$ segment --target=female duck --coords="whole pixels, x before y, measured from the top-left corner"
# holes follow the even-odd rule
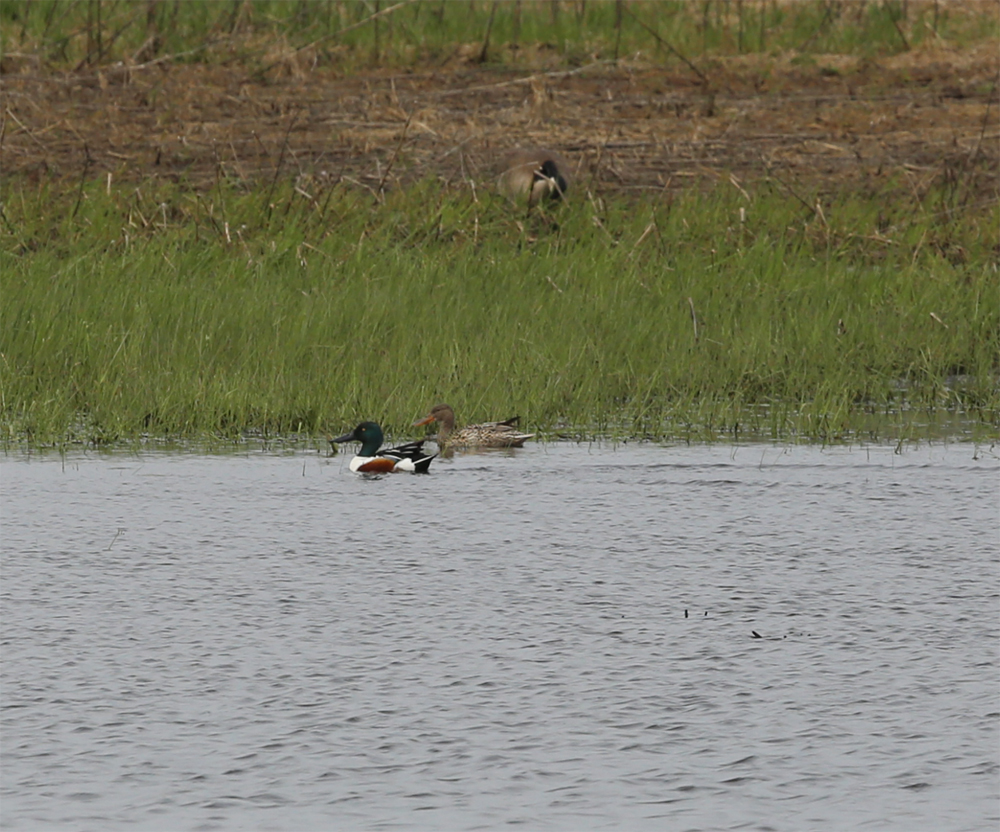
[[[524,442],[535,435],[519,432],[515,426],[519,417],[516,416],[501,422],[493,422],[470,425],[455,431],[455,416],[452,408],[446,404],[439,404],[434,406],[427,416],[415,422],[415,426],[428,424],[435,421],[438,423],[437,441],[440,446],[453,448],[460,447],[510,448],[523,446]]]
[[[549,150],[532,148],[514,151],[506,158],[503,171],[499,179],[499,188],[505,195],[518,202],[527,201],[529,209],[546,200],[558,200],[564,198],[569,188],[570,180],[568,163],[558,154]]]
[[[383,441],[383,433],[379,425],[373,422],[362,422],[352,432],[331,440],[334,444],[356,440],[362,443],[361,451],[351,459],[350,470],[357,473],[380,473],[401,472],[426,473],[432,460],[437,454],[425,454],[422,449],[423,440],[379,451],[379,448]]]

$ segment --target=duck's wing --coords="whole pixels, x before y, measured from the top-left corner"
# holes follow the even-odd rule
[[[535,435],[522,433],[506,422],[498,423],[484,423],[465,427],[449,438],[457,445],[501,448],[508,447],[520,447],[528,439]]]
[[[396,470],[407,471],[418,473],[427,473],[431,460],[438,454],[427,454],[423,450],[424,439],[380,451],[378,456],[394,460]]]
[[[410,457],[421,454],[424,440],[419,440],[379,451],[379,456],[393,457],[401,459]]]
[[[511,429],[515,429],[519,422],[519,416],[516,415],[506,420],[480,423],[468,426],[464,429],[479,430],[497,430],[502,431]]]
[[[515,430],[510,430],[498,435],[501,444],[505,447],[522,447],[527,440],[534,437],[536,434],[529,434],[521,433]]]

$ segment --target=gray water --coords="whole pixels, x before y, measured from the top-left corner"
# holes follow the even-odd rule
[[[435,460],[429,476],[396,475],[370,480],[347,472],[348,455],[327,458],[315,452],[9,457],[2,460],[2,761],[0,822],[5,830],[536,830],[996,830],[1000,821],[1000,664],[998,660],[998,459],[996,449],[959,443],[893,453],[893,448],[536,445],[510,455],[493,453]]]

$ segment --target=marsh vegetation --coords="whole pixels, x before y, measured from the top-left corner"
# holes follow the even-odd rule
[[[373,19],[367,4],[65,4],[4,3],[7,107],[0,262],[0,416],[5,443],[119,442],[146,436],[238,438],[249,433],[320,439],[370,417],[398,437],[437,400],[454,404],[460,422],[521,416],[521,425],[551,437],[905,439],[944,429],[991,437],[1000,425],[996,87],[987,84],[997,33],[982,4],[665,4],[654,21],[640,3],[417,3]],[[525,213],[494,194],[487,161],[494,150],[545,137],[577,162],[574,190],[565,206]],[[435,96],[459,76],[475,119],[460,121]],[[220,114],[246,106],[221,127],[198,108]],[[356,108],[349,125],[329,116],[337,108]],[[830,106],[803,106],[818,86]],[[887,95],[880,69],[902,85]],[[490,121],[518,125],[516,133],[492,130]],[[325,91],[292,106],[305,87]]]

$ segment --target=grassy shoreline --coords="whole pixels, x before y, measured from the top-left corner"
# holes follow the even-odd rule
[[[415,435],[408,425],[436,401],[448,400],[464,422],[519,413],[527,426],[550,435],[705,439],[736,435],[820,440],[918,436],[922,418],[932,424],[961,414],[984,436],[995,435],[1000,421],[1000,278],[990,240],[999,218],[996,207],[974,214],[951,210],[945,193],[912,205],[848,196],[810,210],[772,184],[660,199],[579,201],[527,220],[486,194],[478,199],[427,182],[388,195],[384,203],[339,185],[311,201],[280,185],[265,208],[266,191],[225,190],[199,196],[167,184],[110,191],[93,182],[78,191],[6,194],[5,213],[18,242],[1,253],[0,429],[4,443],[122,442],[146,435],[186,438],[335,433],[365,417],[379,419],[393,436]]]
[[[1000,430],[1000,275],[995,140],[995,3],[783,3],[475,2],[376,4],[352,2],[117,3],[1,0],[0,61],[10,103],[0,136],[6,174],[0,182],[0,438],[3,447],[291,437],[313,441],[374,417],[396,438],[418,434],[409,424],[436,401],[449,401],[464,422],[512,416],[544,437],[873,441],[955,435],[995,438]],[[504,146],[541,140],[575,156],[581,176],[566,206],[527,218],[489,192],[487,160]],[[457,98],[471,84],[479,98]]]

